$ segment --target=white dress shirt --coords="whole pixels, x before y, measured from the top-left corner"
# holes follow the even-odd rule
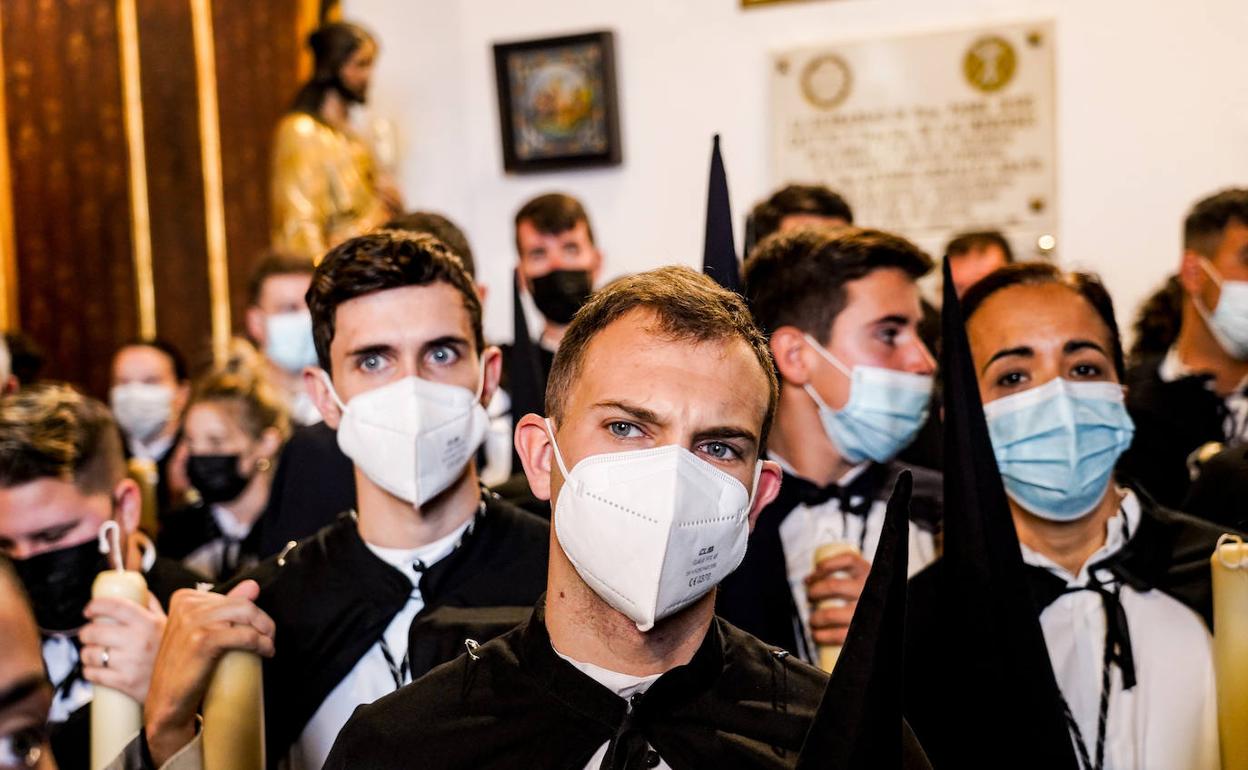
[[[321,770],[339,733],[357,707],[375,701],[399,688],[379,638],[319,706],[290,752],[289,763],[290,770]],[[454,552],[470,525],[470,520],[440,540],[415,549],[390,549],[365,543],[374,554],[406,575],[412,581],[412,590],[407,602],[391,621],[382,636],[396,666],[406,658],[409,630],[416,615],[423,609],[424,603],[419,589],[420,573],[415,567],[420,563],[422,571]],[[402,684],[411,681],[410,671],[406,671]]]
[[[861,544],[863,558],[871,562],[877,549],[884,522],[887,500],[875,500],[864,517],[841,511],[839,499],[833,498],[822,504],[811,507],[799,503],[778,527],[784,553],[788,580],[802,626],[800,637],[805,639],[807,651],[817,650],[813,642],[810,626],[811,607],[808,600],[805,579],[813,572],[815,551],[822,545],[835,542],[850,543],[857,549]],[[911,522],[909,537],[909,575],[913,575],[935,560],[937,553],[934,535]],[[870,463],[861,463],[836,481],[841,486],[846,486],[866,470]],[[772,453],[769,458],[779,463],[789,475],[799,476],[786,461]]]
[[[1104,765],[1105,770],[1217,770],[1220,766],[1215,683],[1212,654],[1212,638],[1202,619],[1193,610],[1156,589],[1142,593],[1122,584],[1119,598],[1128,620],[1137,680],[1135,688],[1123,691],[1121,671],[1113,665],[1106,727]],[[1041,612],[1040,621],[1058,685],[1080,730],[1090,759],[1095,757],[1106,629],[1105,609],[1100,595],[1092,591],[1076,591],[1064,594]],[[1069,588],[1089,585],[1088,567],[1119,551],[1138,528],[1141,515],[1139,500],[1128,490],[1118,514],[1108,523],[1106,544],[1091,557],[1076,576],[1042,555],[1022,546],[1024,560],[1066,580]],[[1108,587],[1114,583],[1109,570],[1098,570],[1096,579]]]
[[[567,656],[555,649],[556,654],[571,664],[587,676],[626,700],[639,693],[645,693],[653,683],[659,679],[662,674],[657,674],[641,677],[617,672],[592,664],[579,661]],[[610,745],[610,740],[598,749],[587,764],[584,770],[598,770],[601,766]],[[659,764],[655,766],[659,770],[671,770],[670,766],[660,758]]]

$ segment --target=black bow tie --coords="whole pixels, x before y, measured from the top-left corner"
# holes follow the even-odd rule
[[[848,484],[843,486],[836,483],[820,486],[800,477],[786,475],[783,484],[800,504],[810,507],[820,506],[831,500],[836,499],[842,512],[860,516],[866,516],[874,501],[874,466],[861,473]]]

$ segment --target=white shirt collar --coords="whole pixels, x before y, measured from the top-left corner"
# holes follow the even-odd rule
[[[175,441],[176,435],[167,435],[169,436],[158,437],[149,442],[144,442],[134,438],[129,438],[127,444],[132,456],[143,460],[158,461],[168,453]]]
[[[231,511],[219,504],[213,504],[210,509],[211,513],[218,528],[225,537],[231,540],[238,541],[244,540],[250,533],[252,526],[237,519]]]
[[[620,697],[626,699],[639,692],[644,693],[662,674],[656,674],[645,676],[630,675],[610,670],[597,665],[576,660],[562,653],[554,647],[552,642],[552,648],[557,655],[568,662],[587,676],[613,692]]]
[[[1189,366],[1181,359],[1176,346],[1171,345],[1158,368],[1158,376],[1163,382],[1170,383],[1188,377],[1208,375],[1212,373],[1198,371]],[[1241,392],[1248,388],[1248,377],[1245,377],[1236,388],[1234,392]],[[1205,384],[1208,389],[1213,390],[1215,386],[1211,380]]]
[[[1089,581],[1088,567],[1105,559],[1121,550],[1138,529],[1141,516],[1141,509],[1139,500],[1131,489],[1122,489],[1123,495],[1118,511],[1106,524],[1106,542],[1087,559],[1077,575],[1073,575],[1066,569],[1047,557],[1022,544],[1020,546],[1025,563],[1043,568],[1066,580],[1070,585],[1084,585]]]
[[[397,569],[408,577],[416,587],[419,581],[418,571],[415,567],[419,562],[421,571],[444,558],[455,550],[472,522],[471,519],[440,539],[416,548],[406,549],[381,547],[367,542],[364,543],[376,556]]]
[[[853,467],[834,482],[842,487],[851,483],[863,473],[870,464],[870,460],[860,463]],[[767,457],[781,466],[782,470],[787,474],[810,481],[804,476],[796,471],[790,463],[771,450],[768,450]]]

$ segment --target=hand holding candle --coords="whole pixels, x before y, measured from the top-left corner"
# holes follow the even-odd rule
[[[274,622],[253,603],[259,593],[258,584],[249,580],[240,583],[226,595],[188,590],[177,591],[172,598],[165,636],[160,648],[145,708],[146,736],[153,759],[158,767],[193,739],[195,733],[196,713],[207,692],[218,662],[231,650],[268,657],[273,655]],[[205,727],[205,761],[214,750],[207,745],[209,728]],[[205,721],[210,717],[205,709]]]
[[[91,621],[80,633],[85,678],[94,684],[91,713],[91,766],[94,770],[110,764],[142,726],[141,692],[138,699],[116,687],[145,688],[152,656],[144,649],[145,639],[132,636],[132,629],[148,627],[145,616],[149,598],[146,583],[140,573],[125,570],[119,525],[114,521],[107,521],[99,531],[100,551],[111,556],[115,568],[98,573],[93,586],[93,599],[85,614]]]
[[[819,649],[820,667],[830,673],[838,657],[864,585],[870,566],[855,546],[841,542],[831,542],[816,548],[814,570],[806,580],[807,594],[811,606],[810,623],[813,640]]]

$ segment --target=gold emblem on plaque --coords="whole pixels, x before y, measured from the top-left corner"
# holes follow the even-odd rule
[[[989,93],[1003,89],[1013,78],[1017,69],[1017,55],[1011,43],[1002,37],[993,35],[980,38],[973,43],[966,53],[963,60],[963,72],[968,83],[978,90]]]
[[[817,108],[827,110],[833,109],[843,103],[850,93],[852,82],[852,74],[848,65],[841,57],[834,54],[824,54],[812,58],[803,68],[800,75],[800,85],[803,96],[808,103]]]

